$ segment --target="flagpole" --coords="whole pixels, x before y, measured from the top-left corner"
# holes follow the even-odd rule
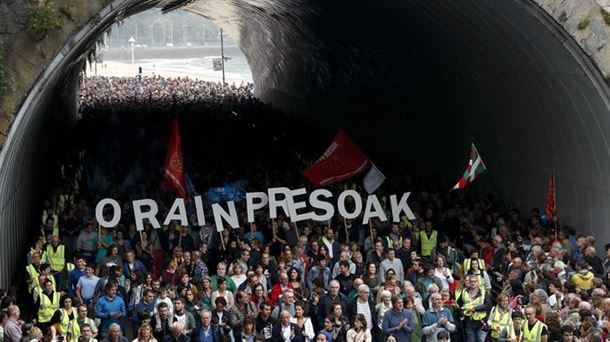
[[[179,230],[179,237],[178,246],[180,246],[181,248],[182,234],[181,232],[182,226],[178,226],[180,227]]]
[[[346,218],[344,216],[343,220],[344,222],[344,226],[346,237],[347,243],[350,243],[350,240],[348,231]]]
[[[297,239],[298,241],[300,237],[299,235],[298,226],[296,222],[292,222],[294,226]]]
[[[556,202],[557,194],[557,180],[555,176],[555,171],[554,169],[552,170],[553,174],[553,184],[554,190],[553,188],[554,201],[553,205],[554,207],[554,214],[555,232],[555,241],[558,241],[558,218]]]
[[[501,193],[493,180],[493,179],[490,174],[490,172],[486,172],[488,179],[490,182],[494,191],[495,191],[498,196],[500,203],[503,208],[506,208],[506,203]]]
[[[222,248],[224,250],[226,250],[226,248],[223,235],[222,232],[218,232],[217,230],[217,232],[220,236]]]

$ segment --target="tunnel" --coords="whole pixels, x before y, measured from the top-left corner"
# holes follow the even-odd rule
[[[460,177],[467,159],[470,143],[474,141],[488,168],[488,174],[475,185],[483,191],[495,191],[506,204],[514,202],[524,211],[545,205],[549,174],[555,169],[557,180],[557,211],[561,223],[574,226],[580,234],[591,234],[606,242],[610,237],[610,137],[610,90],[600,71],[563,27],[531,0],[422,0],[388,1],[245,0],[153,1],[117,0],[108,3],[98,16],[69,39],[39,77],[18,110],[0,156],[1,221],[0,284],[8,288],[20,268],[29,240],[30,228],[39,225],[41,202],[50,183],[48,167],[67,144],[78,117],[76,90],[80,72],[95,41],[113,22],[151,8],[187,10],[213,20],[238,42],[251,67],[258,98],[330,131],[343,127],[372,154],[406,168],[418,167],[440,175],[449,186]]]

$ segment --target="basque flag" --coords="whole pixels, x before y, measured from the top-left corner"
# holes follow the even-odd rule
[[[472,142],[468,164],[462,176],[452,189],[453,190],[460,189],[464,189],[467,185],[471,183],[477,178],[484,172],[486,171],[486,167],[483,161],[474,144]]]

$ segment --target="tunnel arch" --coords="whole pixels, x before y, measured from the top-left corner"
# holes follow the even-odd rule
[[[346,127],[357,140],[370,146],[374,154],[391,158],[401,165],[417,165],[445,176],[448,183],[461,173],[470,141],[474,141],[489,167],[489,173],[506,201],[516,201],[524,209],[543,205],[550,169],[557,171],[559,215],[563,222],[574,225],[582,232],[607,240],[610,236],[610,136],[610,91],[601,74],[587,55],[561,26],[531,0],[450,1],[422,0],[404,2],[382,1],[374,5],[341,1],[332,2],[293,0],[273,2],[254,0],[201,0],[189,4],[187,10],[211,18],[239,43],[251,66],[258,96],[290,113],[307,117],[327,127]],[[19,108],[0,156],[0,213],[3,268],[0,272],[0,285],[9,286],[25,250],[28,228],[37,225],[42,190],[45,186],[45,164],[68,142],[60,138],[69,132],[77,120],[75,89],[79,72],[95,39],[116,20],[156,6],[181,5],[181,1],[153,1],[115,0],[102,9],[97,17],[71,37],[42,73]],[[482,181],[477,185],[486,191],[492,185]]]

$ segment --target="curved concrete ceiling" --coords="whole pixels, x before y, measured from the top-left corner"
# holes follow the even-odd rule
[[[586,233],[592,233],[607,241],[610,236],[610,136],[610,95],[601,75],[574,41],[549,17],[529,0],[423,0],[362,2],[344,1],[278,0],[199,0],[186,8],[213,20],[239,42],[250,63],[258,95],[290,112],[305,116],[331,128],[342,126],[375,158],[444,175],[448,183],[456,180],[463,170],[470,142],[474,141],[487,164],[490,178],[494,180],[505,201],[514,201],[524,208],[544,206],[549,172],[554,168],[557,173],[559,217]],[[9,267],[1,268],[0,283],[8,286],[23,251],[24,227],[38,226],[39,189],[45,185],[45,162],[52,152],[61,148],[55,137],[68,130],[76,119],[75,92],[76,78],[88,50],[101,32],[117,19],[147,8],[181,1],[152,1],[116,0],[103,10],[98,21],[75,34],[41,76],[18,113],[0,157],[1,226],[20,228],[2,230],[4,245],[0,256]],[[476,186],[486,188],[491,182],[483,177]]]

